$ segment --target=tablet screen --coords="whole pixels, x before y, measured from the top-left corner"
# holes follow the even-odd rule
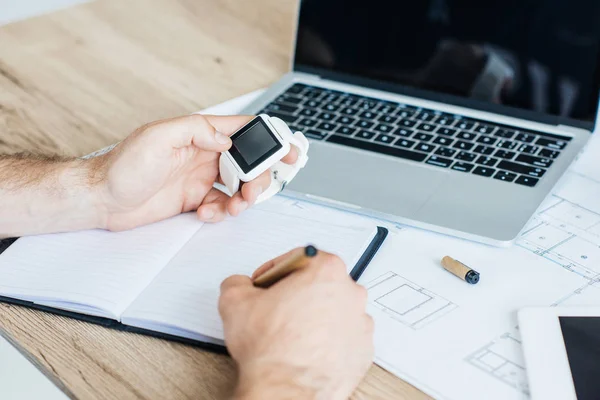
[[[600,390],[600,317],[559,317],[562,332],[568,359],[575,388],[578,400],[595,400],[599,398]]]

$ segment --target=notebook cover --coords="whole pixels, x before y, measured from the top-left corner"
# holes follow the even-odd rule
[[[129,326],[112,319],[87,315],[36,304],[32,302],[1,296],[0,297],[0,302],[10,304],[26,307],[37,310],[75,319],[103,326],[104,327],[129,332],[141,334],[149,336],[199,347],[217,353],[227,354],[227,350],[224,346],[200,341],[140,328]],[[368,247],[352,270],[350,274],[353,280],[357,281],[365,270],[376,254],[388,235],[389,231],[383,227],[378,227],[377,233]],[[0,254],[10,246],[17,239],[7,239],[5,240],[0,240]]]

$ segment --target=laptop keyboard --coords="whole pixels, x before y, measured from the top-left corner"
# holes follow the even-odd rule
[[[572,138],[552,134],[531,131],[403,104],[295,83],[260,112],[280,118],[288,123],[292,131],[301,131],[309,138],[374,152],[422,163],[531,187],[535,186]]]

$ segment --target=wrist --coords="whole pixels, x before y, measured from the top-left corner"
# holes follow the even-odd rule
[[[319,379],[311,378],[309,373],[303,369],[299,368],[291,368],[288,366],[274,366],[264,369],[258,366],[254,366],[249,368],[240,370],[238,381],[234,396],[234,400],[254,400],[270,398],[281,400],[293,399],[306,400],[312,400],[330,398],[323,393],[323,382]]]

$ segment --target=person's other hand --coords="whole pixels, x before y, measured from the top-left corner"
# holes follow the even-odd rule
[[[294,273],[267,289],[260,289],[253,286],[252,280],[270,268],[287,254],[260,267],[252,278],[245,276],[232,276],[222,283],[219,309],[223,322],[226,347],[239,366],[239,379],[236,395],[237,399],[271,398],[284,399],[318,398],[323,399],[345,399],[349,397],[370,367],[373,357],[373,320],[366,312],[367,291],[348,276],[344,263],[337,257],[320,251],[309,266]]]
[[[106,221],[106,230],[123,230],[158,221],[185,212],[196,210],[200,219],[209,222],[218,222],[228,214],[236,216],[255,202],[259,194],[270,185],[270,172],[266,172],[251,182],[242,185],[241,190],[231,198],[213,187],[214,181],[220,181],[218,161],[221,152],[228,150],[232,144],[229,135],[251,120],[251,116],[212,116],[191,115],[150,123],[139,128],[109,153],[92,160],[92,179],[97,180]],[[294,147],[283,161],[293,163],[298,156]]]

